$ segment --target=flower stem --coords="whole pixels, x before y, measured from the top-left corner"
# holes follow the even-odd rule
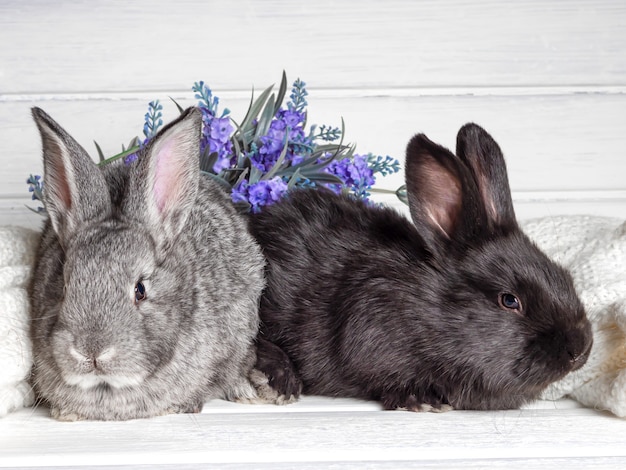
[[[96,165],[101,166],[102,166],[137,152],[140,148],[140,146],[134,146],[120,153],[101,161]]]

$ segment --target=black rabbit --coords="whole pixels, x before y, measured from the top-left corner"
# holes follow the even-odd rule
[[[515,218],[504,159],[497,143],[479,126],[469,123],[458,132],[456,156],[419,133],[408,144],[405,172],[412,223],[392,209],[377,207],[320,189],[295,190],[284,200],[251,217],[251,228],[269,263],[266,269],[267,285],[261,303],[261,329],[257,342],[257,368],[263,371],[276,391],[288,398],[302,393],[379,400],[386,409],[431,410],[516,408],[536,398],[547,385],[585,364],[592,344],[591,328],[568,273],[545,256],[521,231]]]

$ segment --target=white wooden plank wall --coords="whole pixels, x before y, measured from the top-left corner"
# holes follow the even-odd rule
[[[284,68],[292,81],[299,76],[310,84],[310,122],[338,124],[342,115],[347,123],[347,139],[358,144],[358,149],[403,158],[405,143],[418,130],[451,147],[458,127],[469,120],[485,126],[501,144],[508,159],[513,192],[520,216],[578,212],[626,215],[626,184],[623,176],[626,133],[626,6],[623,1],[441,1],[344,1],[340,2],[246,1],[69,1],[59,2],[5,0],[0,3],[0,145],[0,212],[23,219],[22,203],[29,198],[23,182],[26,174],[41,170],[39,142],[27,109],[34,105],[43,106],[92,153],[95,138],[109,154],[140,132],[147,101],[172,96],[186,104],[193,103],[190,87],[197,80],[205,80],[237,118],[245,111],[252,85],[259,89],[279,81]],[[403,181],[400,174],[381,184],[393,189]],[[166,104],[165,118],[176,115],[175,106]]]
[[[93,154],[95,138],[108,155],[141,131],[148,100],[161,99],[167,120],[177,114],[168,97],[193,105],[192,82],[203,79],[236,117],[242,118],[253,86],[258,90],[279,81],[283,68],[292,82],[297,76],[309,83],[309,122],[338,125],[345,118],[348,141],[358,143],[358,150],[402,157],[407,140],[416,132],[425,132],[430,138],[453,148],[458,127],[473,120],[492,133],[506,154],[518,216],[525,217],[579,212],[626,217],[626,1],[601,1],[393,0],[307,1],[272,0],[94,1],[0,0],[0,224],[17,223],[37,228],[41,220],[23,208],[30,200],[24,182],[29,173],[41,173],[40,143],[28,108],[42,106]],[[147,422],[58,424],[48,420],[43,412],[26,410],[0,421],[0,466],[170,465],[174,468],[212,463],[225,469],[247,464],[261,468],[305,468],[332,464],[336,467],[429,467],[617,468],[626,466],[626,423],[606,414],[558,403],[516,412],[425,415],[380,412],[374,405],[326,400],[306,401],[292,408],[253,408],[212,403],[202,415],[167,417]],[[403,182],[400,174],[381,182],[381,187],[394,189]]]

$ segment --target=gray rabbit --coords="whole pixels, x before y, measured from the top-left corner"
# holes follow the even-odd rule
[[[192,107],[166,127],[141,150],[135,164],[115,163],[98,168],[81,146],[40,108],[31,110],[42,137],[45,181],[44,199],[49,216],[43,231],[30,290],[32,309],[31,331],[34,351],[33,382],[39,400],[50,404],[52,417],[62,420],[122,420],[174,413],[199,412],[207,398],[221,398],[238,401],[254,401],[259,399],[250,378],[255,360],[254,340],[258,329],[258,306],[263,287],[264,258],[226,193],[218,184],[199,174],[200,112]]]

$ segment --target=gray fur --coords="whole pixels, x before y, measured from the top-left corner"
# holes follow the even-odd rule
[[[198,174],[200,112],[191,109],[161,131],[141,153],[138,161],[130,167],[121,163],[98,168],[80,145],[39,108],[32,111],[42,137],[45,175],[45,202],[51,219],[45,224],[30,290],[32,305],[31,331],[34,351],[33,383],[40,400],[50,404],[53,416],[62,420],[90,419],[117,420],[147,417],[169,413],[199,412],[207,398],[255,401],[258,395],[249,378],[255,361],[254,339],[258,329],[258,305],[263,286],[264,260],[260,250],[227,195],[218,184]],[[134,289],[138,280],[145,282],[147,299],[136,304]]]

